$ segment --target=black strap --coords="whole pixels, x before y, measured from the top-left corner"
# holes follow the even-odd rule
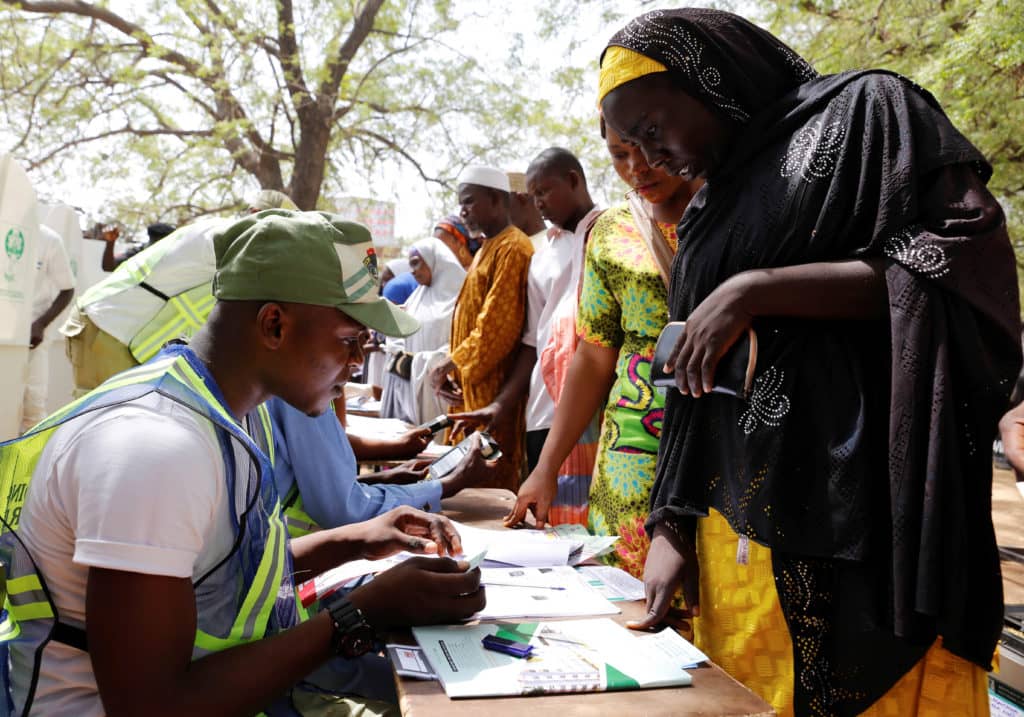
[[[146,282],[140,282],[138,286],[156,296],[164,301],[169,301],[171,297],[165,294]]]
[[[51,636],[51,640],[57,642],[73,647],[84,652],[88,652],[88,641],[86,632],[84,629],[66,624],[61,622],[56,622]]]

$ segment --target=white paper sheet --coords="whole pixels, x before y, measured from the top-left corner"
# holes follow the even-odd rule
[[[577,617],[616,614],[621,611],[590,586],[569,565],[543,568],[518,567],[514,568],[481,568],[481,581],[486,587],[487,604],[483,610],[475,614],[473,618],[483,620],[514,618],[534,618]]]
[[[580,566],[576,568],[579,573],[590,585],[607,599],[613,601],[632,601],[645,599],[646,595],[643,582],[621,569],[603,565],[601,566]]]

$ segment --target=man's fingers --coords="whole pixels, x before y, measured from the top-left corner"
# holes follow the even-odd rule
[[[442,554],[456,554],[462,552],[461,538],[453,524],[448,520],[439,516],[431,524],[431,533],[438,545],[444,547]]]
[[[518,498],[511,510],[502,521],[507,528],[516,525],[522,522],[530,505],[529,501],[525,498]]]
[[[541,529],[545,527],[548,520],[551,500],[542,497],[537,500],[533,508],[536,528]]]

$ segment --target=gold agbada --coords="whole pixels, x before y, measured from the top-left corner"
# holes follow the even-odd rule
[[[457,301],[451,329],[451,356],[457,367],[464,400],[464,410],[471,411],[485,407],[496,397],[511,371],[523,331],[526,313],[526,281],[533,249],[528,237],[515,226],[509,226],[496,236],[485,240],[470,268]],[[525,396],[511,412],[515,419],[490,430],[504,453],[487,485],[517,490],[520,481],[523,453]]]

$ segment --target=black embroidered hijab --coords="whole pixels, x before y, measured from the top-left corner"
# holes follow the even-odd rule
[[[857,258],[887,258],[889,321],[757,320],[760,350],[753,395],[748,403],[715,393],[696,400],[669,390],[649,527],[661,520],[721,512],[733,529],[771,547],[779,597],[794,641],[797,713],[854,714],[882,695],[941,634],[947,649],[987,668],[1002,621],[1001,579],[991,519],[991,440],[1020,365],[1019,314],[1014,261],[1001,211],[983,186],[992,171],[978,151],[954,128],[930,94],[905,79],[887,72],[856,72],[821,78],[781,41],[739,17],[716,10],[654,11],[635,19],[609,41],[662,62],[686,91],[741,127],[734,145],[681,219],[669,300],[671,319],[682,320],[723,280],[745,270]]]

